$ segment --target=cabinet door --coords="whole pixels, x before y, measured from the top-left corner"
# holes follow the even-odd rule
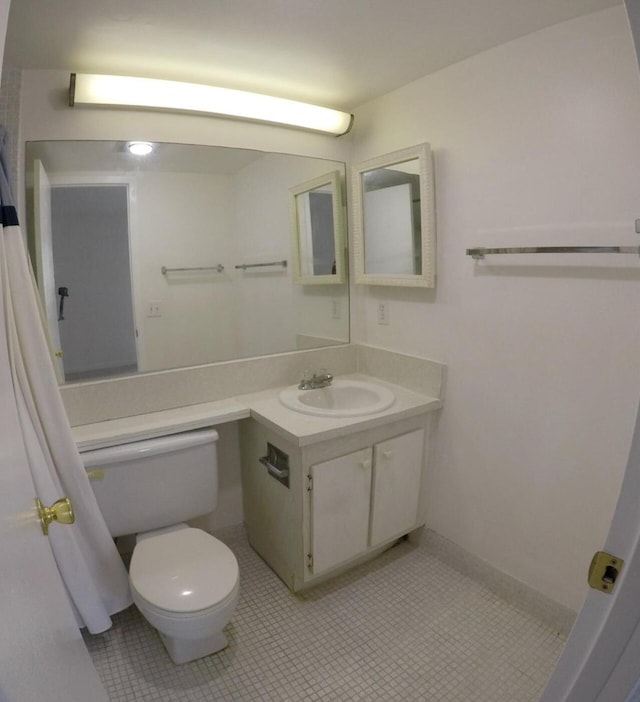
[[[416,524],[418,517],[418,507],[423,458],[424,438],[424,430],[420,429],[374,445],[374,461],[370,545],[375,546],[411,530]]]
[[[329,461],[316,464],[310,467],[310,475],[312,479],[312,489],[310,493],[310,539],[313,562],[312,570],[314,574],[319,573],[363,553],[367,548],[371,487],[371,448],[366,448]]]

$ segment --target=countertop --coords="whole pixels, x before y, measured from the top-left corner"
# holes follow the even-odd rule
[[[215,402],[204,403],[73,427],[72,433],[80,450],[100,448],[209,426],[213,426],[250,417],[254,417],[299,446],[303,446],[349,434],[440,408],[442,404],[440,399],[413,392],[405,388],[371,377],[359,374],[349,374],[340,378],[368,381],[389,388],[394,393],[395,401],[388,409],[374,414],[352,417],[330,418],[303,414],[284,407],[277,398],[282,387],[238,396]]]

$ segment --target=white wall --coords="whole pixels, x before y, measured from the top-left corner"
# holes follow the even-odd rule
[[[444,361],[449,366],[445,406],[439,427],[437,459],[430,469],[429,527],[566,606],[577,610],[585,593],[587,569],[592,553],[602,547],[625,467],[640,390],[640,270],[637,258],[591,257],[495,258],[476,265],[464,252],[470,246],[596,243],[640,245],[632,223],[640,214],[640,80],[623,6],[556,26],[491,50],[410,84],[355,111],[354,162],[428,140],[435,152],[438,270],[436,292],[354,286],[354,340]],[[388,301],[390,325],[376,325],[376,304]]]
[[[413,83],[357,110],[353,162],[428,140],[435,152],[438,247],[438,279],[436,292],[354,286],[354,340],[445,361],[449,367],[446,403],[438,433],[438,453],[430,471],[429,526],[515,577],[576,610],[585,591],[585,574],[591,555],[603,543],[626,461],[640,388],[640,318],[637,313],[638,261],[594,257],[569,266],[561,259],[494,261],[476,266],[463,252],[470,245],[563,243],[638,243],[631,224],[638,215],[637,184],[640,180],[640,84],[624,9],[619,7],[547,29],[482,54]],[[191,116],[82,110],[65,107],[66,73],[31,71],[23,73],[22,139],[132,138],[242,146],[345,160],[350,138],[338,139],[273,127]],[[377,302],[388,301],[390,325],[376,325]]]

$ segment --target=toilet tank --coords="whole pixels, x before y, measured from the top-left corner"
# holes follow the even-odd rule
[[[204,429],[165,436],[101,449],[80,452],[99,506],[112,536],[137,533],[175,524],[213,511],[217,507],[218,480],[216,442],[219,434],[213,429]]]

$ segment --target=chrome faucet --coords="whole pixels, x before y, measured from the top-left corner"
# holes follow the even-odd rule
[[[298,385],[298,389],[305,390],[323,388],[329,386],[333,380],[333,375],[325,369],[321,369],[318,374],[314,373],[310,378],[308,372],[305,372],[302,379]]]

